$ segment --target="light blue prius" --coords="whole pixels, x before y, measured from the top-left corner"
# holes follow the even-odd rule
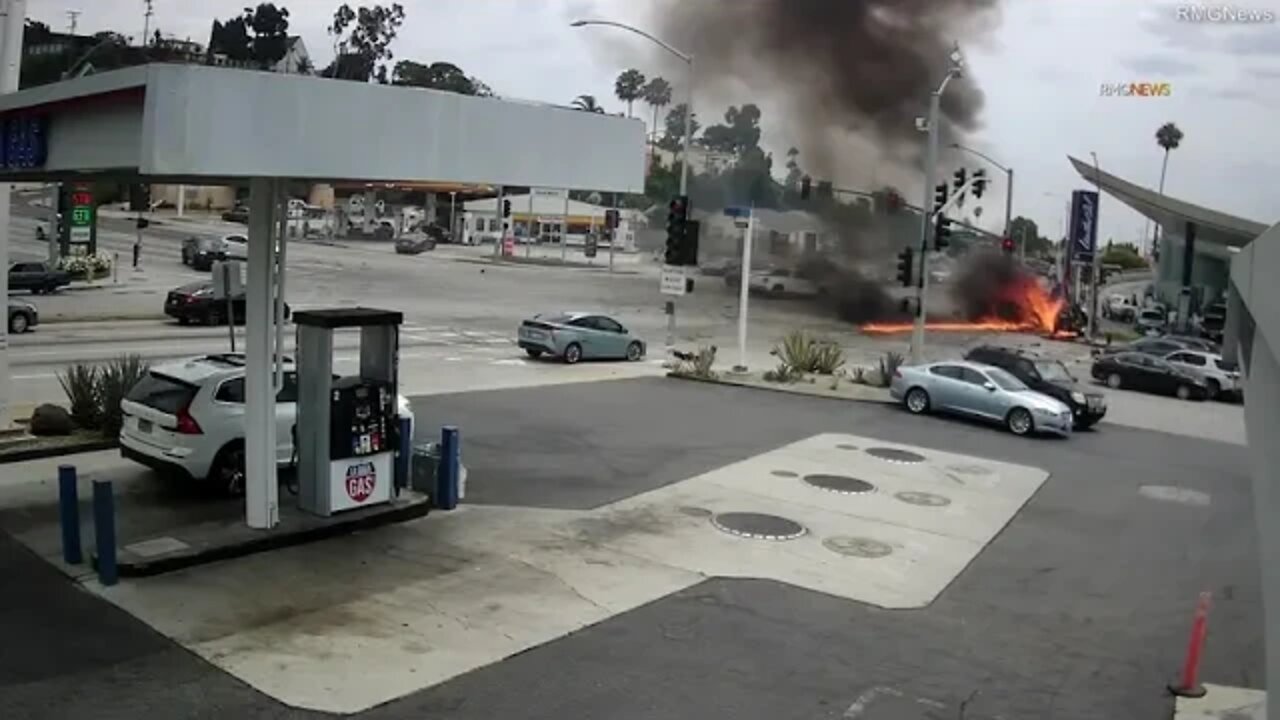
[[[623,359],[636,362],[645,356],[646,342],[632,334],[618,322],[604,315],[582,312],[562,312],[535,315],[532,319],[525,320],[518,329],[518,344],[530,357],[537,358],[546,355],[563,359],[566,363],[573,364],[585,359]]]

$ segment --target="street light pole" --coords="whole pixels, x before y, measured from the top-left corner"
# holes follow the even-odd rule
[[[927,123],[928,137],[926,153],[919,254],[919,275],[917,283],[915,322],[914,320],[910,352],[913,364],[920,364],[923,360],[923,353],[925,338],[926,311],[925,304],[927,285],[927,259],[929,234],[933,213],[933,194],[937,160],[941,97],[950,81],[961,74],[963,62],[958,46],[951,53],[950,66],[938,87],[931,95]]]

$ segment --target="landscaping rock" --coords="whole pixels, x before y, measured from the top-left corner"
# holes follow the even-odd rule
[[[75,428],[70,413],[60,406],[51,404],[42,404],[37,407],[32,414],[29,426],[29,432],[36,436],[63,436],[70,435]]]

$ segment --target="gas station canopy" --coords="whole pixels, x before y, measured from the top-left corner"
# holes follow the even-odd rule
[[[203,66],[154,64],[89,76],[0,96],[0,115],[10,127],[14,119],[34,120],[41,127],[40,163],[6,161],[5,181],[87,178],[94,175],[140,175],[159,181],[213,184],[256,177],[320,181],[403,182],[446,182],[598,190],[608,192],[643,192],[644,127],[641,121],[539,104],[473,97],[440,91]]]

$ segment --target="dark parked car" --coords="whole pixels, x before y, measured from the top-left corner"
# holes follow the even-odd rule
[[[247,206],[242,205],[238,205],[223,213],[221,217],[224,221],[233,222],[244,224],[248,224],[249,214],[249,210]]]
[[[1222,342],[1226,323],[1226,303],[1214,303],[1205,308],[1200,328],[1200,332],[1205,338],[1218,343]]]
[[[9,290],[26,290],[34,294],[51,293],[71,283],[71,275],[64,271],[53,269],[41,262],[20,262],[10,266],[8,273]]]
[[[1101,393],[1087,390],[1068,370],[1060,361],[1052,360],[1020,349],[988,345],[974,348],[965,355],[965,360],[1001,368],[1018,378],[1031,389],[1059,400],[1072,409],[1074,429],[1087,429],[1106,416],[1107,408],[1105,397]]]
[[[227,259],[226,249],[221,239],[189,237],[182,242],[182,261],[184,265],[188,265],[197,270],[206,271],[211,270],[214,262]]]
[[[39,319],[37,308],[32,304],[11,299],[8,302],[8,329],[11,334],[21,334],[38,325]]]
[[[1164,357],[1173,352],[1186,349],[1202,349],[1197,346],[1174,337],[1162,336],[1163,337],[1142,338],[1127,344],[1113,346],[1104,351],[1103,355],[1111,355],[1128,352],[1143,353],[1158,357]]]
[[[165,314],[176,319],[181,324],[201,323],[211,325],[218,325],[227,323],[227,300],[215,298],[214,286],[211,281],[203,281],[182,286],[169,292],[165,300],[164,307]],[[246,297],[242,293],[232,297],[231,301],[235,324],[240,324],[245,322]],[[291,314],[290,307],[286,302],[283,309],[286,320]]]
[[[399,254],[414,255],[435,249],[437,240],[426,234],[415,234],[413,235],[403,235],[395,241],[395,251]]]
[[[1209,398],[1209,390],[1203,380],[1188,373],[1179,370],[1163,359],[1142,352],[1124,352],[1098,358],[1093,365],[1091,373],[1094,378],[1105,382],[1110,388],[1124,388],[1159,394],[1174,395],[1180,399],[1203,400]]]

